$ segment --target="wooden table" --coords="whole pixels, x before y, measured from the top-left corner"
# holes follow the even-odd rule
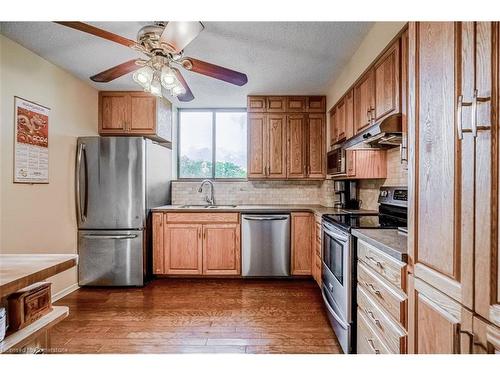
[[[76,266],[78,258],[76,254],[0,254],[0,299],[18,290],[35,283],[46,279],[59,273]],[[68,307],[62,306],[54,306],[53,310],[49,313],[31,324],[20,330],[7,335],[4,340],[0,342],[0,353],[24,352],[24,349],[28,346],[40,346],[38,343],[41,342],[42,349],[48,349],[44,345],[49,347],[50,339],[48,331],[53,326],[68,316],[69,311]]]

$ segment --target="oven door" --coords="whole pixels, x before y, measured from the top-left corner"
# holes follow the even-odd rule
[[[323,265],[322,278],[323,284],[327,290],[339,311],[341,318],[346,322],[351,322],[351,309],[352,271],[351,267],[352,259],[351,243],[349,233],[340,230],[330,223],[323,222],[323,250],[322,261]]]
[[[341,148],[336,149],[331,151],[327,153],[327,174],[332,175],[341,175],[346,173],[345,156],[345,150]]]

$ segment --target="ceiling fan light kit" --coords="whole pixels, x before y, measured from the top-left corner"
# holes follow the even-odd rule
[[[133,80],[139,84],[145,91],[157,96],[163,96],[164,90],[181,101],[186,102],[194,99],[192,92],[177,67],[243,87],[247,82],[247,76],[242,73],[216,65],[192,58],[183,56],[183,49],[195,39],[204,28],[202,22],[192,21],[183,22],[173,21],[167,22],[157,22],[151,25],[143,26],[137,36],[137,42],[127,39],[115,34],[81,22],[55,22],[61,25],[94,35],[110,41],[124,45],[146,55],[149,59],[141,59],[131,60],[106,70],[91,77],[92,82],[109,82],[126,74],[133,72]]]

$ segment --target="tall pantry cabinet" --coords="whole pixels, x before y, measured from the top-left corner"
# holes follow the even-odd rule
[[[498,82],[499,25],[493,22],[411,22],[409,26],[409,66],[408,70],[409,98],[408,108],[409,178],[409,353],[452,353],[491,352],[500,350],[500,335],[498,265]]]

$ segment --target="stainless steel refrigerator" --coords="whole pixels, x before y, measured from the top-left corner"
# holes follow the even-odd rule
[[[78,268],[79,286],[142,286],[149,272],[151,255],[151,228],[149,224],[149,209],[170,203],[171,159],[171,150],[148,139],[140,137],[79,137],[77,143],[75,181],[76,189],[76,208],[78,227],[78,244],[79,264]]]

